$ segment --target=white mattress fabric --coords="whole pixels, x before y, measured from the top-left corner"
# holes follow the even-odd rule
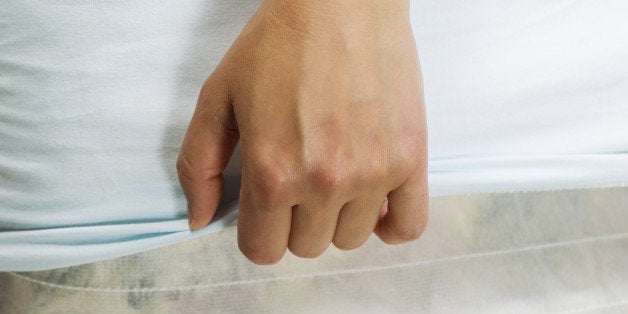
[[[261,267],[250,262],[238,251],[235,227],[178,244],[114,259],[65,268],[32,272],[0,272],[0,313],[83,313],[87,311],[91,314],[186,313],[354,314],[426,313],[437,314],[537,314],[541,313],[628,314],[628,207],[628,187],[618,188],[482,194],[431,197],[430,223],[420,240],[401,245],[387,246],[374,236],[358,250],[340,251],[332,246],[317,259],[301,259],[289,253],[276,265]]]
[[[231,226],[236,217],[237,202],[225,207],[222,217],[198,233],[187,229],[185,198],[179,189],[174,163],[201,84],[211,72],[260,1],[247,0],[131,1],[86,2],[75,0],[36,2],[8,0],[0,2],[0,271],[40,270],[73,265],[126,255],[177,242]],[[628,25],[626,1],[493,1],[412,1],[412,19],[423,68],[429,131],[429,182],[431,196],[473,193],[620,186],[628,185]],[[226,172],[237,183],[238,167],[237,159]],[[231,186],[223,203],[234,199],[238,184]]]

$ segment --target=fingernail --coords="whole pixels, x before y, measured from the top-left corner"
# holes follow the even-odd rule
[[[388,200],[389,199],[385,198],[380,210],[380,214],[379,219],[382,219],[387,214],[388,210]]]
[[[189,227],[191,230],[195,230],[195,225],[194,227],[195,222],[195,218],[194,218],[192,210],[189,207],[187,211],[188,217],[188,223]]]

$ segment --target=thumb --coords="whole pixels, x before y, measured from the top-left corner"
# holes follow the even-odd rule
[[[194,230],[204,227],[210,222],[217,208],[223,189],[223,183],[222,172],[227,165],[239,138],[238,132],[229,98],[228,89],[224,80],[212,75],[207,80],[201,90],[196,108],[187,130],[177,162],[177,170],[180,183],[188,202],[188,219],[190,228]]]

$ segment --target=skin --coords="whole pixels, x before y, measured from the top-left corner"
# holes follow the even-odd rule
[[[191,230],[207,226],[213,216],[223,189],[222,171],[226,166],[236,145],[240,140],[243,161],[238,226],[238,244],[243,254],[255,264],[273,264],[279,261],[288,249],[299,257],[318,257],[332,243],[338,248],[348,250],[361,246],[374,231],[385,243],[396,244],[417,239],[425,228],[428,213],[426,128],[422,81],[416,48],[409,20],[409,0],[267,0],[262,3],[218,66],[202,87],[195,112],[188,128],[177,163],[180,181],[188,202],[188,213]]]

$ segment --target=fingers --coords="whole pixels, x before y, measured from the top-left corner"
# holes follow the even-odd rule
[[[242,253],[250,260],[254,263],[262,265],[274,264],[280,260],[285,253],[287,248],[291,225],[292,207],[285,199],[270,199],[267,194],[258,193],[258,189],[254,188],[253,181],[248,180],[245,169],[243,169],[243,177],[240,198],[240,208],[238,213],[237,230],[238,245]]]
[[[336,225],[339,210],[344,202],[330,196],[315,192],[306,193],[303,191],[313,191],[309,188],[303,188],[303,183],[283,164],[260,166],[245,162],[243,166],[242,183],[238,221],[238,241],[240,249],[247,258],[257,264],[273,264],[279,261],[288,248],[296,256],[308,258],[316,257],[323,253],[331,243]]]
[[[417,239],[421,235],[425,228],[428,216],[428,196],[426,167],[421,167],[400,186],[388,194],[387,209],[384,216],[378,221],[375,231],[379,238],[383,241],[389,244],[397,244]]]
[[[340,212],[337,225],[333,239],[333,242],[336,247],[343,250],[351,250],[359,247],[366,242],[374,230],[381,211],[384,195],[379,193],[372,193],[371,196],[366,196],[349,202],[343,206]]]
[[[187,130],[177,162],[177,169],[180,183],[188,202],[188,216],[190,228],[194,230],[206,226],[211,220],[218,205],[223,188],[223,181],[221,173],[226,166],[231,156],[239,138],[229,101],[226,85],[214,76],[210,76],[202,88],[195,111]]]
[[[385,243],[394,244],[417,239],[425,227],[427,217],[427,188],[425,176],[420,173],[410,178],[398,188],[388,194],[388,202],[384,202],[384,193],[370,193],[344,204],[335,197],[336,201],[312,200],[300,205],[292,205],[290,195],[295,195],[294,189],[289,188],[278,191],[270,192],[255,186],[255,180],[249,180],[243,170],[243,182],[240,201],[240,210],[238,220],[238,242],[241,250],[247,258],[257,264],[274,264],[282,258],[287,248],[296,256],[310,258],[320,256],[332,242],[337,247],[344,250],[354,249],[365,243],[374,231]],[[328,199],[335,198],[328,195]]]
[[[321,202],[307,205],[298,205],[294,207],[292,217],[292,224],[290,233],[289,246],[290,251],[295,255],[300,257],[309,258],[318,257],[328,248],[332,241],[336,227],[340,205],[329,205]]]

